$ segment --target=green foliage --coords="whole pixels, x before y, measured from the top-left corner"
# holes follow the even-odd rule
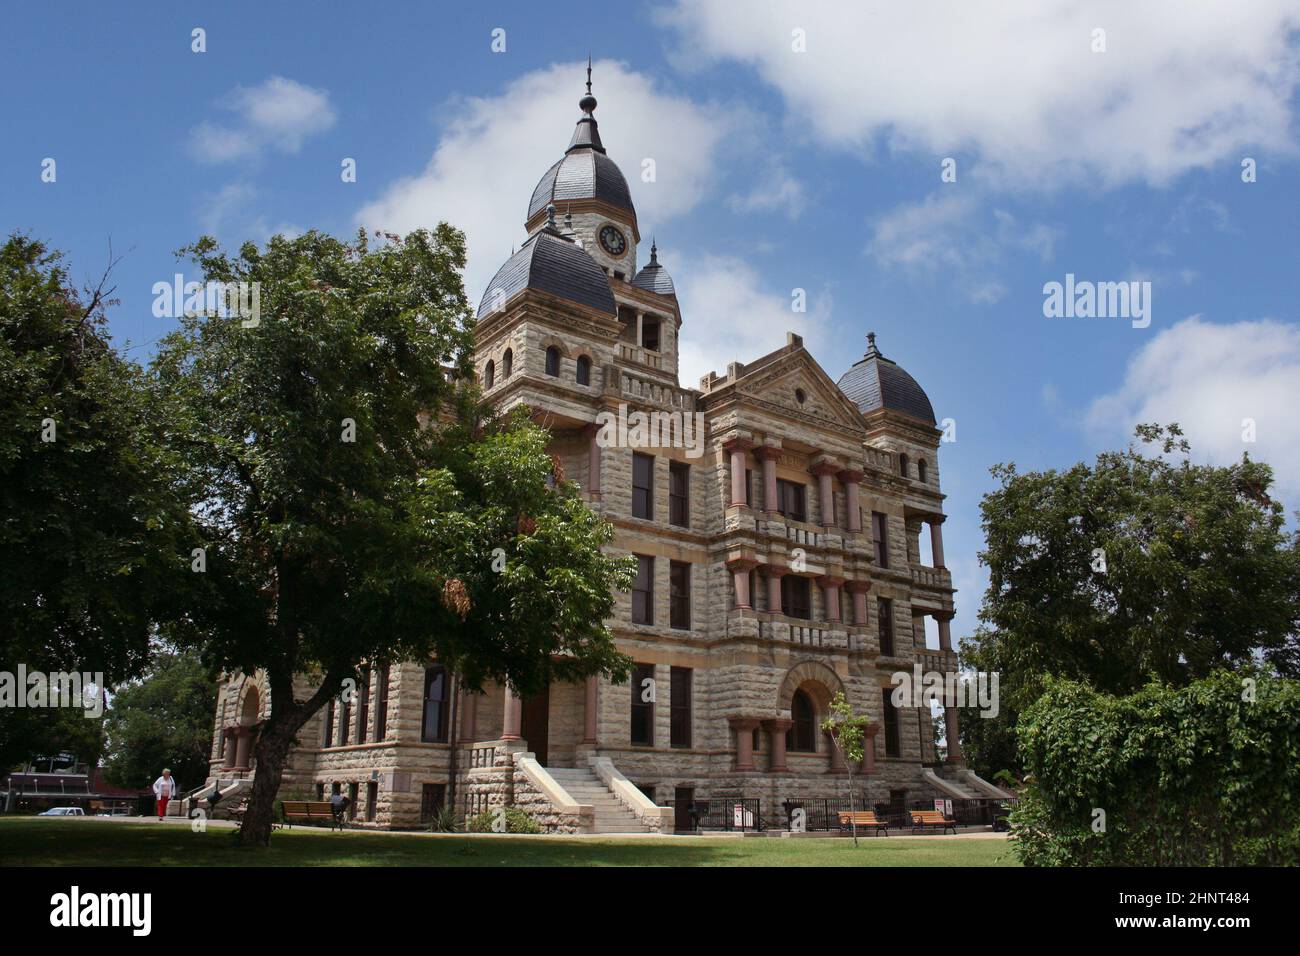
[[[1021,859],[1028,865],[1300,865],[1300,682],[1260,674],[1220,671],[1180,688],[1154,683],[1129,696],[1116,698],[1073,681],[1049,680],[1044,696],[1021,715],[1018,738],[1030,779],[1012,816],[1014,845]],[[1105,832],[1094,831],[1094,808],[1105,811]],[[1247,699],[1246,680],[1254,680],[1254,700]]]
[[[54,708],[36,709],[7,707],[0,710],[0,775],[36,758],[69,753],[92,768],[96,766],[105,745],[104,718],[87,717],[81,708]]]
[[[429,826],[430,832],[443,833],[454,833],[461,832],[461,819],[452,806],[444,806],[439,808]]]
[[[836,693],[829,706],[829,714],[822,722],[822,729],[830,734],[835,745],[841,750],[847,766],[851,767],[860,763],[864,756],[865,738],[865,729],[870,721],[865,715],[856,715],[842,691]]]
[[[116,690],[106,720],[108,739],[105,774],[109,781],[123,787],[149,786],[164,767],[169,767],[182,790],[200,785],[208,776],[216,698],[216,682],[193,652],[177,653],[163,652],[156,657],[144,679]]]
[[[539,834],[544,832],[543,827],[529,814],[518,807],[508,806],[503,809],[506,823],[506,832],[520,834]],[[487,833],[494,832],[493,827],[496,812],[490,808],[471,817],[466,822],[466,831],[474,833]]]
[[[167,422],[150,397],[141,369],[114,350],[108,338],[106,308],[114,303],[107,273],[97,286],[80,292],[72,286],[61,257],[37,241],[14,234],[0,248],[0,657],[11,670],[20,661],[35,669],[104,672],[107,684],[139,674],[148,656],[152,620],[179,595],[193,543],[183,499],[170,487],[170,460],[163,442]]]

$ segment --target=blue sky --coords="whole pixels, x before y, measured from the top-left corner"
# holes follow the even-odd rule
[[[9,10],[0,44],[0,225],[28,232],[68,252],[75,278],[90,278],[119,253],[113,334],[143,360],[172,321],[151,315],[152,285],[181,269],[171,252],[207,231],[231,246],[279,231],[413,228],[445,217],[469,233],[471,300],[521,238],[531,187],[569,142],[590,49],[603,142],[630,180],[646,247],[652,233],[678,286],[684,315],[684,382],[783,345],[787,328],[798,331],[833,379],[863,353],[867,331],[927,389],[938,415],[956,420],[958,438],[939,453],[947,504],[946,551],[959,588],[957,634],[970,630],[980,594],[978,504],[995,461],[1059,467],[1125,441],[1134,420],[1182,421],[1201,459],[1230,461],[1246,450],[1275,464],[1289,510],[1300,505],[1300,294],[1296,87],[1300,80],[1300,3],[1259,0],[1245,17],[1234,3],[1068,3],[800,4],[679,1],[641,7],[593,4],[84,4],[64,12],[29,4]],[[1045,318],[1043,286],[1070,273],[1085,281],[1151,281],[1151,326],[1137,329],[1125,318]],[[794,288],[808,290],[808,312],[790,311]],[[342,158],[357,160],[357,182],[341,182]],[[941,182],[941,161],[956,159],[957,182]],[[1257,442],[1242,443],[1242,419],[1256,420]],[[206,53],[191,52],[193,28],[206,30]],[[56,160],[56,182],[41,182],[43,159]],[[643,159],[655,159],[656,181],[640,182]],[[1254,159],[1257,181],[1242,182],[1242,159]],[[492,52],[494,29],[505,30],[505,52]]]

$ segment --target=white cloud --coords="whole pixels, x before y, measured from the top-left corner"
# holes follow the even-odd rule
[[[1300,505],[1300,397],[1300,326],[1271,319],[1212,325],[1195,315],[1158,334],[1132,358],[1120,389],[1094,400],[1085,421],[1095,438],[1113,445],[1131,438],[1134,424],[1141,422],[1180,423],[1190,440],[1195,458],[1222,464],[1240,460],[1243,451],[1273,466],[1282,496],[1291,510]],[[1255,420],[1257,441],[1251,444],[1242,440],[1244,418]]]
[[[193,154],[202,162],[219,163],[258,156],[265,148],[291,154],[298,152],[306,138],[332,128],[338,117],[330,102],[328,91],[310,87],[280,76],[272,76],[257,87],[235,87],[218,105],[221,110],[234,114],[233,123],[200,122],[191,132],[190,147]]]
[[[790,219],[796,219],[806,208],[806,189],[784,166],[773,166],[748,194],[734,194],[727,199],[731,210],[739,212],[756,212],[781,211]]]
[[[568,63],[532,72],[513,81],[499,96],[467,99],[450,104],[451,120],[424,172],[393,184],[358,213],[355,220],[366,228],[405,232],[446,220],[466,232],[469,250],[465,289],[475,304],[493,273],[525,237],[523,226],[531,193],[543,173],[563,154],[580,112],[576,104],[583,90],[586,63]],[[594,64],[594,92],[599,102],[596,114],[603,143],[628,180],[644,240],[668,220],[691,211],[705,196],[719,167],[718,148],[740,120],[733,114],[660,91],[652,79],[611,60]],[[640,181],[645,158],[654,159],[656,182]]]
[[[807,312],[796,312],[792,310],[793,290],[767,289],[758,270],[746,260],[729,256],[688,257],[679,267],[660,256],[674,278],[684,318],[679,356],[680,381],[692,388],[704,374],[712,370],[724,375],[729,361],[749,362],[785,345],[787,330],[803,335],[806,346],[814,355],[823,354],[832,304],[829,291],[807,289]]]
[[[1231,172],[1244,154],[1292,152],[1291,99],[1300,80],[1300,53],[1290,32],[1300,26],[1300,12],[1293,0],[1257,0],[1253,3],[1107,0],[1084,4],[1073,0],[939,0],[925,4],[730,0],[680,0],[660,19],[678,30],[682,47],[674,61],[685,64],[730,61],[746,63],[786,98],[790,127],[807,139],[857,151],[879,140],[895,150],[921,153],[937,174],[940,157],[974,154],[982,177],[1013,187],[1062,185],[1079,178],[1111,185],[1137,180],[1159,184],[1190,170],[1222,164]],[[1107,53],[1091,52],[1093,29],[1105,28]],[[806,30],[806,53],[792,52],[794,29]]]
[[[942,271],[970,300],[984,305],[995,303],[1005,295],[1006,287],[991,274],[1009,255],[1033,255],[1046,262],[1052,255],[1061,231],[1042,223],[1021,223],[1010,212],[997,208],[986,210],[978,193],[942,187],[919,202],[902,204],[873,221],[873,236],[865,251],[881,265],[927,276]]]

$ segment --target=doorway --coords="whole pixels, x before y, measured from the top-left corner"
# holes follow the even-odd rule
[[[538,694],[523,701],[521,711],[521,735],[542,766],[548,766],[549,714],[549,687]]]
[[[694,828],[691,813],[691,808],[694,801],[694,787],[676,787],[674,794],[674,832],[693,832]]]

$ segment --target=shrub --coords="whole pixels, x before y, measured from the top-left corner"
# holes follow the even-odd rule
[[[1244,672],[1221,671],[1178,690],[1156,682],[1129,697],[1112,697],[1073,681],[1051,680],[1043,696],[1021,715],[1018,733],[1028,781],[1011,819],[1013,846],[1026,865],[1300,865],[1300,682]],[[1097,809],[1104,811],[1104,828],[1095,824]]]
[[[444,806],[439,809],[430,823],[429,828],[430,832],[453,833],[460,832],[461,826],[460,820],[454,809],[449,806]]]
[[[506,833],[537,834],[544,832],[542,826],[528,813],[516,807],[505,807]],[[466,825],[467,832],[494,832],[493,823],[497,811],[493,808],[481,812],[468,819]]]

